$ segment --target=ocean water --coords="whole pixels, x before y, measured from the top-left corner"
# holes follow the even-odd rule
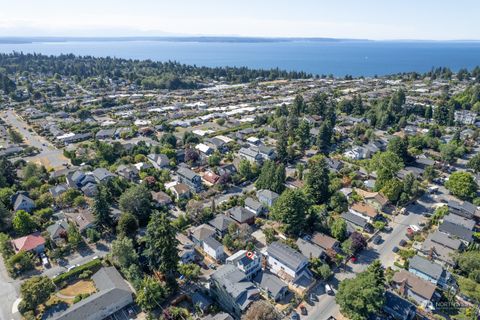
[[[357,76],[371,76],[413,71],[424,72],[434,67],[445,66],[455,71],[464,67],[470,69],[480,64],[480,42],[412,42],[366,41],[300,41],[278,42],[190,42],[168,41],[87,41],[41,42],[14,44],[0,43],[0,52],[9,53],[14,51],[28,53],[40,53],[50,55],[56,55],[69,53],[101,57],[108,56],[132,59],[149,59],[159,61],[173,61],[200,66],[243,66],[266,69],[275,68],[308,72],[314,74],[332,74],[336,76],[352,75]]]

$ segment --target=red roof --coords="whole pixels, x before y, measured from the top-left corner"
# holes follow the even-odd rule
[[[22,250],[25,251],[30,251],[40,246],[45,244],[45,239],[38,232],[23,237],[12,240],[12,243],[16,252],[18,252]]]

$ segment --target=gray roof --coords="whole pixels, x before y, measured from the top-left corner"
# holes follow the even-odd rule
[[[274,258],[293,270],[297,270],[301,265],[308,262],[306,257],[289,246],[278,241],[272,243],[268,246],[267,251],[268,255]]]
[[[55,237],[59,236],[59,233],[62,231],[66,231],[68,228],[68,223],[64,220],[60,220],[62,221],[58,221],[51,225],[46,228],[47,232],[49,233],[52,238]]]
[[[228,314],[224,312],[223,312],[212,315],[208,315],[205,317],[201,319],[203,320],[233,320],[233,317],[232,317]]]
[[[448,206],[453,209],[455,209],[465,214],[470,218],[476,213],[477,209],[473,204],[467,201],[460,202],[455,200],[451,200],[448,202]]]
[[[410,319],[411,314],[416,312],[416,308],[414,304],[403,298],[389,291],[385,291],[385,302],[383,308],[387,313],[394,312],[402,317],[401,319]]]
[[[360,217],[349,212],[344,212],[346,213],[341,214],[341,217],[347,221],[352,223],[363,228],[364,228],[368,225],[368,221]]]
[[[228,228],[228,226],[235,223],[234,220],[229,217],[228,217],[223,214],[217,214],[213,219],[208,222],[208,224],[212,226],[217,230],[221,232],[226,231]]]
[[[101,269],[91,277],[95,284],[97,292],[75,304],[60,314],[54,317],[55,320],[68,320],[89,319],[94,312],[106,309],[112,305],[116,304],[127,296],[133,301],[132,296],[132,291],[115,267],[106,267]]]
[[[470,243],[471,242],[473,241],[473,231],[470,230],[462,226],[453,223],[448,221],[444,221],[439,227],[439,231],[449,234],[449,235],[457,237]]]
[[[95,177],[97,179],[100,181],[104,181],[103,180],[114,176],[114,174],[113,174],[109,171],[104,168],[96,168],[92,173]]]
[[[25,202],[30,206],[34,207],[35,205],[34,201],[30,198],[27,196],[23,194],[18,194],[18,196],[16,198],[13,206],[14,210],[18,210],[16,209],[19,208],[21,204]]]
[[[228,210],[229,213],[232,218],[237,221],[241,223],[243,223],[250,219],[254,217],[255,215],[254,213],[248,210],[243,207],[236,206]]]
[[[259,201],[252,199],[254,198],[248,197],[245,200],[245,207],[247,207],[253,209],[255,211],[256,211],[262,208],[263,206]]]
[[[255,296],[259,293],[257,288],[255,287],[253,283],[248,280],[245,274],[234,266],[229,264],[221,266],[216,272],[214,272],[211,276],[233,299],[240,306],[241,310],[245,310],[250,304],[253,300]]]
[[[325,252],[321,247],[317,245],[299,238],[296,242],[300,252],[308,259],[314,258],[318,258],[322,257],[325,253]]]
[[[459,250],[462,245],[461,241],[457,239],[454,239],[450,237],[446,234],[437,230],[433,233],[428,236],[427,239],[430,239],[434,242],[445,246],[454,250]]]
[[[443,221],[447,221],[464,227],[470,230],[472,230],[474,229],[476,224],[474,220],[463,217],[452,213],[453,214],[446,215],[443,219]]]
[[[256,283],[264,290],[266,291],[274,297],[275,297],[283,290],[288,287],[285,283],[276,276],[270,273],[266,272],[259,272],[255,277],[253,280]]]
[[[257,197],[263,197],[267,198],[271,200],[274,200],[278,198],[280,196],[277,193],[266,189],[262,189],[262,190],[257,191]]]
[[[417,255],[410,259],[409,264],[409,270],[416,270],[431,277],[432,278],[437,280],[441,278],[444,271],[442,267],[442,266]]]
[[[220,247],[223,247],[223,245],[218,241],[214,238],[212,237],[208,237],[202,241],[211,248],[215,250]]]
[[[196,176],[198,176],[195,172],[189,169],[184,167],[181,167],[177,170],[177,174],[182,176],[189,180],[193,180]]]

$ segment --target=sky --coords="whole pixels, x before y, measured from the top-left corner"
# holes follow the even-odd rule
[[[383,40],[480,40],[480,20],[478,16],[480,9],[480,1],[476,0],[300,0],[181,0],[174,1],[153,0],[0,0],[0,36],[155,36],[196,35],[280,37],[326,37]]]

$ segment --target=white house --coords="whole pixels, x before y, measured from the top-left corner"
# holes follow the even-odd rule
[[[236,266],[239,270],[243,271],[250,281],[257,273],[261,271],[261,260],[259,256],[254,252],[250,252],[246,250],[240,250],[234,254],[226,259],[226,264],[231,264]]]
[[[218,260],[222,260],[225,254],[224,251],[223,245],[213,237],[208,237],[202,241],[202,248],[204,252],[212,258],[218,261]]]
[[[278,241],[277,241],[270,244],[266,251],[267,257],[267,262],[271,272],[276,274],[281,278],[289,282],[295,282],[299,281],[303,278],[308,281],[312,279],[312,274],[308,268],[308,259],[302,254],[298,252],[289,246]]]

